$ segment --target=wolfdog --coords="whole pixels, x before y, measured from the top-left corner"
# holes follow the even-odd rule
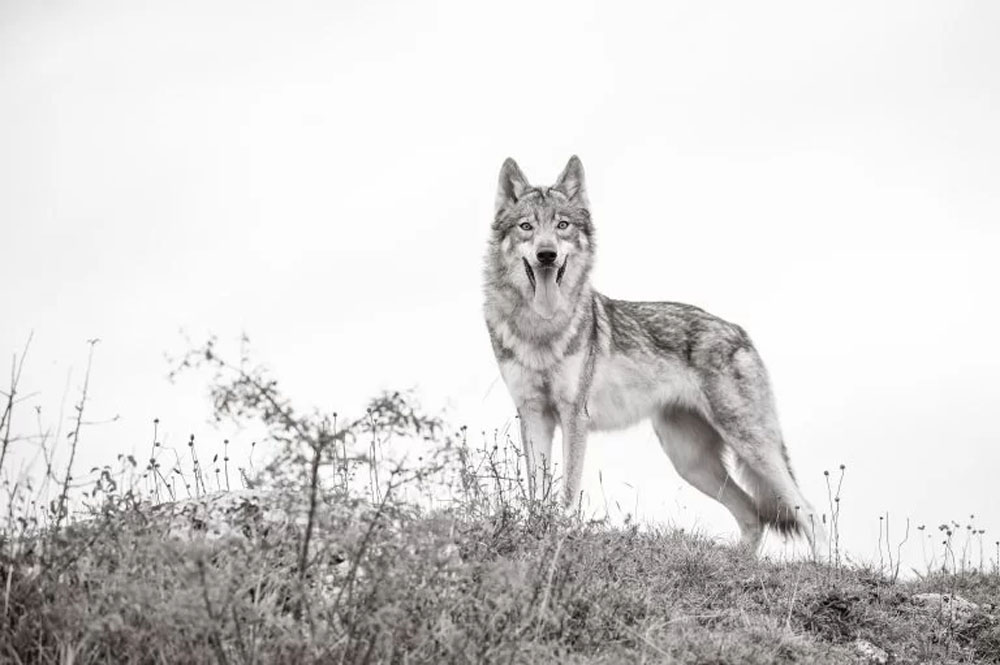
[[[588,432],[621,429],[648,418],[672,464],[687,482],[723,504],[736,518],[743,543],[756,551],[767,526],[786,534],[805,534],[818,556],[826,548],[824,529],[795,482],[779,427],[768,377],[761,359],[744,330],[694,306],[669,302],[632,302],[610,299],[593,289],[588,278],[594,261],[595,237],[581,161],[574,155],[552,187],[532,187],[514,160],[508,158],[501,167],[491,237],[485,263],[485,319],[502,376],[517,408],[531,494],[536,495],[545,486],[556,424],[560,426],[563,444],[562,499],[566,506],[578,501]]]

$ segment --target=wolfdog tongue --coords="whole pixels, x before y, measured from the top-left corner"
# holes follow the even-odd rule
[[[553,268],[543,268],[536,271],[536,285],[534,297],[534,310],[544,318],[551,318],[560,307],[563,297],[557,283],[557,271]]]

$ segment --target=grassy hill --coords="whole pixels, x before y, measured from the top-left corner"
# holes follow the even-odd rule
[[[385,394],[372,401],[364,415],[350,422],[331,414],[296,412],[263,370],[220,360],[211,343],[180,360],[182,370],[207,364],[217,371],[211,393],[217,416],[261,423],[282,451],[263,470],[231,469],[228,454],[201,457],[193,439],[185,451],[171,451],[155,440],[147,463],[122,455],[119,467],[96,469],[83,480],[49,462],[42,480],[7,484],[7,515],[0,530],[0,663],[622,663],[981,663],[1000,662],[1000,574],[981,571],[931,575],[905,583],[864,567],[766,561],[695,534],[609,522],[561,510],[552,497],[529,498],[517,472],[518,456],[503,444],[478,450],[466,445],[465,434],[421,413],[403,394]],[[388,461],[382,447],[395,437],[427,445],[411,466]],[[77,424],[84,420],[85,393],[76,407]],[[12,386],[5,419],[15,403]],[[70,440],[72,460],[79,426]]]
[[[147,504],[110,504],[91,520],[52,534],[36,550],[23,546],[1,564],[5,588],[0,649],[4,662],[266,663],[493,662],[829,663],[872,662],[862,650],[877,646],[895,663],[1000,662],[1000,628],[997,623],[1000,579],[992,574],[942,575],[910,583],[895,583],[870,570],[801,563],[771,563],[692,534],[614,528],[562,515],[546,503],[512,503],[488,515],[469,505],[431,514],[385,502],[350,501],[332,494],[317,498],[309,550],[302,558],[309,502],[300,494],[236,492],[155,508]],[[959,598],[944,602],[927,591]]]

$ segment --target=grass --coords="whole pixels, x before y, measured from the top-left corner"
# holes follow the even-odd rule
[[[979,570],[930,575],[913,582],[898,582],[891,568],[765,561],[697,534],[627,524],[622,527],[561,510],[551,496],[529,499],[517,472],[518,457],[501,441],[482,450],[466,445],[465,434],[419,412],[404,393],[381,395],[361,417],[344,423],[334,414],[300,414],[282,397],[274,381],[244,358],[232,365],[220,360],[212,342],[179,360],[177,368],[214,367],[212,397],[219,417],[262,421],[271,438],[284,444],[279,455],[257,473],[229,468],[230,459],[200,457],[193,441],[185,455],[173,455],[154,440],[148,463],[123,458],[117,468],[104,467],[71,499],[66,496],[70,469],[50,469],[58,496],[46,507],[34,497],[45,480],[10,496],[7,525],[2,534],[0,661],[18,663],[349,663],[498,662],[828,663],[864,662],[856,643],[862,639],[882,649],[897,663],[1000,662],[1000,575]],[[980,605],[969,617],[918,603],[913,597],[927,591],[957,595]],[[405,436],[423,442],[420,458],[409,464],[388,459],[388,440]]]

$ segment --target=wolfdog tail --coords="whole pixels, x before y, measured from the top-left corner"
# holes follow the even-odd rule
[[[734,453],[734,466],[741,485],[753,499],[761,523],[775,530],[784,536],[803,536],[812,542],[818,524],[819,518],[802,495],[795,480],[784,444],[781,443],[781,458],[770,460],[770,464],[749,464]]]

